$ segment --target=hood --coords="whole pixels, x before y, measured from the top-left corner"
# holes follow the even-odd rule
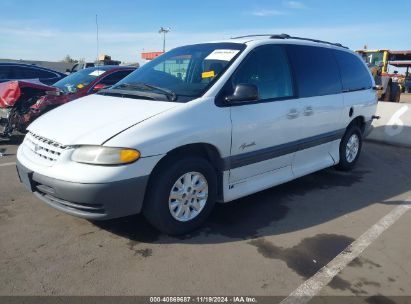
[[[57,142],[63,145],[79,145],[83,144],[92,145],[100,145],[112,137],[136,124],[170,109],[182,105],[181,103],[177,103],[147,100],[115,97],[99,95],[89,95],[56,108],[35,120],[27,129],[32,132],[43,137]]]
[[[38,81],[34,80],[27,81],[9,81],[0,83],[0,108],[13,107],[19,99],[23,91],[27,91],[25,93],[26,97],[32,97],[29,95],[35,96],[42,95],[49,91],[56,91],[57,88],[50,86],[44,84]]]

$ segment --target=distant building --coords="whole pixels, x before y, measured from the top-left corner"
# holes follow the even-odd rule
[[[152,60],[159,56],[163,54],[165,52],[160,51],[157,51],[153,52],[142,52],[141,54],[141,58],[147,60]]]

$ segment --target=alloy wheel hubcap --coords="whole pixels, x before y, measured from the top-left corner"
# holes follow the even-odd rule
[[[208,195],[208,184],[206,179],[200,172],[188,172],[180,177],[174,184],[171,189],[169,197],[169,209],[174,219],[183,222],[189,221],[198,216],[203,209],[207,201]]]
[[[352,163],[356,158],[358,154],[360,141],[358,136],[357,134],[353,134],[349,139],[346,146],[346,158],[347,162]]]

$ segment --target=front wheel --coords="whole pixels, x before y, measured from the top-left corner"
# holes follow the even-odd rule
[[[201,226],[210,213],[215,203],[217,192],[217,180],[215,171],[211,165],[205,159],[193,157],[182,159],[170,158],[167,162],[168,166],[164,165],[156,171],[150,183],[147,196],[144,204],[144,208],[143,212],[148,221],[161,232],[172,235],[177,235],[187,233]]]
[[[344,136],[341,141],[339,151],[340,161],[336,168],[342,171],[348,171],[353,169],[360,155],[362,147],[362,143],[363,139],[361,130],[356,126],[351,126],[346,132]]]

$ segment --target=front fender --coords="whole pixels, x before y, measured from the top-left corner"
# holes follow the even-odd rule
[[[214,105],[214,98],[204,98],[204,99],[192,101],[179,108],[158,115],[128,129],[109,140],[103,145],[112,146],[124,146],[138,149],[141,153],[142,157],[165,154],[174,149],[186,145],[200,143],[210,144],[216,148],[222,157],[229,156],[231,147],[231,132],[230,107],[220,108]]]

